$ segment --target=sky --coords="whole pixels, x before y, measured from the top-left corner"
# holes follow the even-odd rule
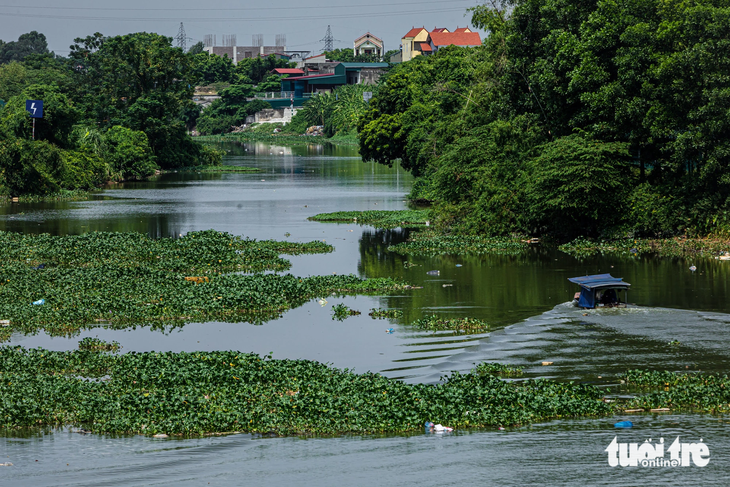
[[[253,35],[264,34],[264,45],[275,45],[276,34],[286,34],[288,50],[310,50],[314,54],[321,52],[328,25],[331,25],[335,48],[352,48],[355,38],[368,32],[384,40],[385,50],[398,49],[402,37],[413,27],[445,27],[452,31],[458,27],[470,26],[470,16],[465,9],[484,2],[476,0],[372,0],[368,3],[361,0],[312,0],[308,2],[291,0],[196,0],[22,0],[0,0],[0,39],[6,42],[16,40],[21,34],[35,30],[46,35],[50,50],[62,56],[68,55],[73,39],[99,32],[106,36],[112,36],[145,31],[173,37],[177,35],[182,21],[187,37],[187,48],[203,39],[206,34],[216,34],[218,45],[223,45],[223,35],[235,34],[239,46],[251,45]]]

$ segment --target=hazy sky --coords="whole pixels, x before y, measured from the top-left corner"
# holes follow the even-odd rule
[[[108,36],[144,31],[175,37],[182,21],[188,37],[188,47],[199,41],[207,34],[216,34],[219,46],[225,34],[236,34],[238,45],[251,45],[253,34],[264,34],[264,45],[274,45],[276,34],[286,34],[288,49],[321,51],[323,46],[320,41],[325,35],[328,24],[332,29],[336,48],[352,48],[354,39],[368,31],[384,40],[386,50],[398,49],[401,37],[414,26],[424,26],[430,30],[437,26],[452,29],[469,25],[470,15],[465,16],[467,8],[483,2],[476,0],[370,0],[370,4],[361,0],[342,0],[336,1],[316,0],[306,1],[284,0],[259,1],[253,0],[120,0],[0,0],[0,39],[7,41],[16,40],[21,34],[35,30],[45,34],[51,50],[61,55],[67,55],[73,39],[99,32]]]

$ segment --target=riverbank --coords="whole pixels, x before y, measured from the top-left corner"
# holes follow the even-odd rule
[[[238,132],[221,135],[199,136],[194,137],[194,140],[201,142],[212,142],[216,143],[225,142],[265,142],[277,145],[297,145],[320,144],[327,144],[347,146],[358,146],[358,140],[356,136],[336,136],[332,137],[286,134],[282,133],[278,134],[257,132]]]
[[[518,254],[538,245],[556,246],[560,251],[577,258],[602,254],[632,257],[644,255],[655,255],[661,257],[686,257],[715,258],[719,260],[730,260],[730,239],[726,237],[713,236],[702,238],[679,237],[660,239],[634,238],[625,238],[598,240],[579,238],[563,244],[550,240],[543,242],[539,239],[526,236],[513,236],[493,237],[451,234],[428,228],[431,216],[428,210],[371,211],[334,212],[319,214],[309,217],[311,221],[366,224],[385,229],[400,227],[420,227],[419,231],[411,233],[407,241],[388,247],[389,251],[404,255],[431,255],[454,254],[470,255],[485,254]]]

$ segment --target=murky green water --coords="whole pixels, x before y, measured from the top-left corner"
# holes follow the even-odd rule
[[[80,339],[89,335],[120,342],[125,350],[238,350],[272,354],[277,358],[308,358],[363,372],[370,370],[413,382],[434,382],[451,370],[468,370],[478,361],[498,361],[523,366],[529,375],[603,383],[629,368],[728,371],[730,337],[730,262],[602,257],[579,260],[540,246],[521,256],[443,257],[417,258],[389,254],[385,248],[408,237],[403,230],[382,231],[350,224],[326,224],[307,221],[307,216],[335,210],[402,209],[412,178],[402,170],[362,163],[353,148],[313,146],[226,145],[228,164],[260,167],[259,174],[166,174],[152,181],[108,189],[92,201],[0,206],[0,229],[25,232],[76,233],[91,231],[139,231],[158,237],[212,228],[260,239],[325,240],[337,247],[333,254],[293,257],[291,273],[301,275],[354,273],[365,277],[394,276],[424,287],[397,296],[333,298],[323,307],[313,301],[264,325],[201,323],[163,332],[142,328],[120,331],[92,328],[71,339],[14,335],[10,343],[59,350],[76,348]],[[291,438],[264,439],[247,436],[162,441],[143,437],[113,438],[80,435],[64,430],[42,433],[6,432],[0,443],[0,463],[11,461],[14,467],[0,467],[0,485],[222,485],[253,484],[288,485],[296,481],[308,485],[528,485],[626,485],[642,483],[695,483],[724,485],[729,472],[730,435],[724,418],[701,415],[646,415],[634,417],[635,429],[616,432],[611,425],[622,418],[560,421],[513,430],[461,432],[446,436],[345,437],[313,439]],[[604,449],[618,433],[620,442],[681,436],[684,441],[705,441],[712,452],[708,467],[658,469],[609,467]],[[582,311],[566,305],[576,290],[567,277],[607,271],[633,284],[628,298],[637,306],[623,310]],[[490,332],[479,335],[421,332],[405,326],[412,320],[430,314],[479,317],[493,325]],[[403,320],[372,320],[366,313],[374,307],[402,309]],[[332,320],[331,307],[342,302],[364,313],[341,322]],[[439,269],[439,277],[425,274]]]

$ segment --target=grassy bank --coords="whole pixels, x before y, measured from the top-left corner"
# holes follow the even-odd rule
[[[634,239],[630,238],[609,240],[599,240],[577,239],[573,241],[559,246],[560,250],[576,257],[600,254],[637,255],[648,254],[653,254],[664,257],[687,257],[691,256],[704,257],[718,257],[730,251],[730,239],[718,237],[710,237],[706,238],[678,238],[656,239]]]
[[[333,294],[345,295],[387,292],[405,288],[404,284],[390,279],[361,279],[355,276],[316,276],[301,278],[291,275],[259,274],[264,271],[285,271],[291,266],[280,254],[326,253],[333,251],[332,247],[322,242],[300,243],[252,240],[213,231],[189,232],[184,238],[152,240],[138,233],[92,233],[76,236],[24,235],[0,231],[0,319],[10,320],[10,326],[0,328],[0,338],[8,338],[13,330],[30,334],[44,328],[50,335],[69,335],[84,327],[98,325],[122,327],[144,324],[162,327],[215,320],[235,322],[262,322],[314,298]],[[239,272],[254,272],[250,276]]]
[[[16,197],[12,197],[5,195],[0,197],[0,203],[4,203],[6,204],[16,202],[26,203],[29,202],[41,202],[64,201],[84,201],[89,199],[93,193],[92,191],[80,190],[59,190],[61,191],[46,195],[21,195]]]

